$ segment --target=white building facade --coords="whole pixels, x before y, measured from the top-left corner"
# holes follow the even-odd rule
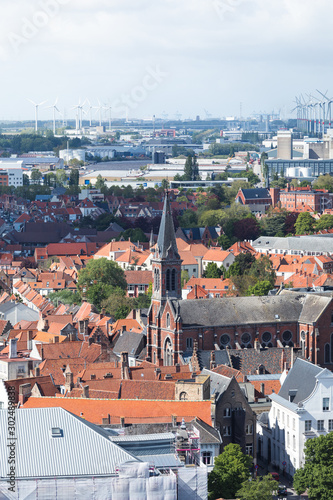
[[[333,431],[333,374],[328,370],[298,358],[285,380],[278,394],[271,394],[272,407],[269,413],[258,421],[258,456],[267,462],[286,472],[289,476],[293,476],[296,470],[304,465],[304,447],[307,440]]]

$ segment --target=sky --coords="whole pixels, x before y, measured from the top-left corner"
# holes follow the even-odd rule
[[[175,0],[31,0],[2,0],[2,12],[0,20],[0,120],[17,120],[34,119],[34,106],[28,99],[38,103],[48,101],[39,108],[40,119],[52,119],[52,108],[46,108],[56,102],[59,109],[68,118],[75,118],[73,106],[86,101],[85,108],[89,116],[89,106],[112,106],[112,117],[147,118],[154,116],[172,119],[179,118],[240,116],[247,117],[257,113],[281,112],[282,118],[291,116],[295,95],[315,93],[318,89],[333,96],[333,68],[331,61],[333,3],[328,0]],[[93,119],[98,119],[98,109],[91,108]],[[109,111],[103,110],[103,119]]]

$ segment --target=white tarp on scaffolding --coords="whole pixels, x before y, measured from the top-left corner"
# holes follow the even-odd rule
[[[139,463],[136,472],[134,463],[129,467],[123,466],[118,477],[78,478],[74,478],[31,480],[16,480],[15,493],[8,490],[9,483],[5,481],[0,481],[0,500],[34,500],[38,498],[45,500],[62,500],[66,499],[79,500],[177,500],[177,478],[172,472],[168,475],[149,476],[149,463]]]
[[[178,469],[178,500],[189,500],[187,499],[196,500],[207,500],[208,496],[207,473],[207,467],[202,466],[200,467],[186,467]]]

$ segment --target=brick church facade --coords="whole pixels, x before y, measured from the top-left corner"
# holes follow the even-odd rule
[[[154,364],[171,365],[182,363],[182,354],[191,351],[196,341],[199,350],[204,350],[253,348],[255,344],[261,348],[280,347],[287,346],[301,348],[304,358],[333,370],[333,303],[332,294],[316,293],[304,293],[284,290],[279,295],[260,297],[235,297],[215,299],[182,300],[181,285],[181,260],[178,252],[169,199],[166,194],[159,233],[152,262],[153,274],[153,287],[152,302],[148,314],[147,337],[147,355]]]

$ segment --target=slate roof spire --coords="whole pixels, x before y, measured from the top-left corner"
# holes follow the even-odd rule
[[[166,192],[165,197],[163,211],[159,231],[157,242],[157,251],[159,255],[159,258],[167,258],[171,249],[173,253],[173,258],[180,259],[176,243],[176,239],[173,221],[168,192]]]

